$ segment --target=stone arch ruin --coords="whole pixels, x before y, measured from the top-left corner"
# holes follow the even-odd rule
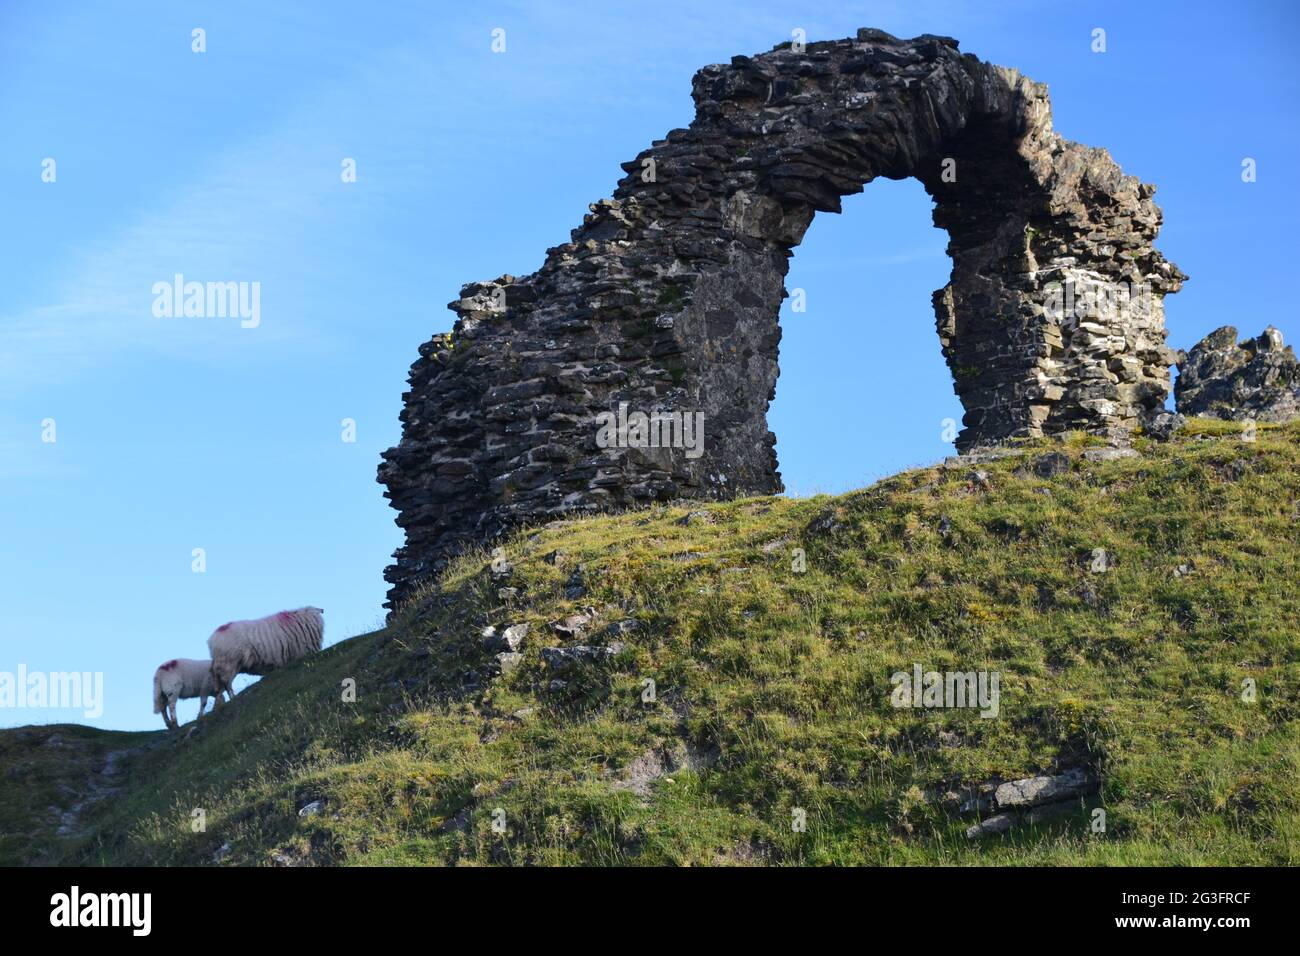
[[[876,177],[919,179],[935,202],[934,222],[950,234],[951,281],[933,295],[940,343],[965,412],[958,448],[1079,429],[1119,439],[1164,405],[1175,355],[1166,347],[1162,300],[1187,278],[1152,247],[1161,219],[1153,187],[1123,173],[1104,150],[1071,143],[1054,133],[1046,86],[958,51],[956,40],[928,35],[905,41],[876,30],[860,30],[855,38],[793,46],[704,68],[693,77],[696,118],[628,162],[612,199],[601,200],[534,274],[468,284],[450,307],[457,315],[453,331],[426,342],[410,372],[400,444],[384,453],[379,475],[407,537],[387,572],[390,608],[467,544],[483,545],[505,530],[570,514],[636,506],[660,500],[775,493],[783,490],[766,413],[778,376],[779,313],[789,258],[817,212],[830,212]],[[702,416],[702,442],[689,430]],[[637,412],[652,417],[648,437]]]

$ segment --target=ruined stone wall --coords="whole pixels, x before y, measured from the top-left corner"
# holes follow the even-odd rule
[[[1164,404],[1174,355],[1165,346],[1162,299],[1186,278],[1152,247],[1161,218],[1150,187],[1122,173],[1105,151],[1068,142],[1053,132],[1046,87],[960,52],[955,40],[928,35],[905,41],[871,29],[855,38],[790,47],[701,69],[692,80],[696,119],[627,162],[613,198],[595,203],[569,241],[551,249],[537,273],[466,285],[455,303],[456,326],[422,346],[404,398],[402,441],[386,453],[379,473],[408,539],[386,574],[394,603],[466,543],[485,544],[501,530],[566,514],[635,506],[658,500],[779,492],[782,487],[766,415],[778,374],[778,321],[789,257],[818,211],[830,212],[876,177],[919,179],[935,201],[934,220],[950,234],[951,282],[933,295],[939,340],[965,410],[959,448],[1073,429],[1120,437]],[[703,414],[705,439],[697,457],[680,448],[601,447],[597,417],[624,404],[630,411]],[[1077,307],[1071,292],[1122,287],[1147,291],[1112,308]]]

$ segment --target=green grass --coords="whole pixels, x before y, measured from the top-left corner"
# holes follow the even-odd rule
[[[86,782],[104,769],[107,755],[116,750],[130,750],[145,747],[158,735],[146,733],[107,732],[77,725],[49,725],[0,731],[0,864],[39,863],[58,858],[66,848],[58,837],[58,830],[65,822],[78,823],[70,816],[90,793]]]
[[[1300,425],[1259,428],[1257,442],[1239,442],[1237,425],[1196,420],[1181,439],[1111,463],[1082,460],[1089,438],[1037,444],[987,466],[988,487],[970,482],[968,469],[919,468],[842,497],[752,499],[581,519],[517,535],[506,545],[518,597],[503,605],[483,554],[466,556],[386,630],[354,638],[263,679],[193,733],[114,735],[64,727],[0,732],[0,758],[27,768],[0,791],[0,862],[52,862],[205,865],[228,843],[223,863],[446,864],[1286,864],[1300,859]],[[1094,769],[1102,788],[1059,819],[976,842],[933,794],[941,788],[1075,767]],[[87,837],[55,839],[46,806],[82,772],[39,748],[39,736],[72,733],[89,748],[134,747],[122,791],[86,810]],[[972,711],[894,709],[889,676],[917,662],[937,670],[987,670],[1001,673],[1001,716],[986,721]],[[602,611],[584,641],[599,644],[604,625],[631,616],[643,622],[619,657],[553,692],[539,648],[566,643],[547,627],[583,604]],[[713,759],[653,779],[645,797],[615,784],[642,754],[687,746]],[[521,666],[506,679],[492,676],[480,629],[523,621],[532,624]],[[1073,458],[1069,474],[1039,480],[1025,463],[1050,448]],[[563,586],[580,563],[591,594],[567,601]],[[1096,547],[1114,559],[1105,574],[1087,567]],[[1106,810],[1106,833],[1089,832],[1094,808]],[[358,702],[342,702],[342,683],[356,680]],[[300,818],[298,808],[317,799],[323,812]],[[793,548],[805,549],[806,571],[795,572]],[[1247,677],[1258,688],[1254,703],[1241,699]],[[203,809],[207,830],[193,833],[194,810]],[[806,831],[792,829],[794,810],[806,813]],[[646,679],[655,681],[656,700],[642,701]]]

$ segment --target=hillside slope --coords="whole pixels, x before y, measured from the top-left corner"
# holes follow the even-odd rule
[[[569,521],[513,538],[493,573],[489,554],[468,556],[386,630],[354,638],[262,680],[192,732],[111,735],[67,726],[1,732],[0,861],[153,864],[453,863],[1232,864],[1300,862],[1300,425],[1265,427],[1244,443],[1235,424],[1198,421],[1172,444],[1139,443],[1139,456],[1105,461],[1088,439],[1038,443],[987,464],[919,468],[842,497],[756,499]],[[1001,682],[997,717],[973,709],[893,707],[891,675],[922,670],[996,672]],[[89,784],[112,752],[113,793]],[[1045,808],[1011,794],[1056,794]],[[1054,780],[999,787],[1041,774]],[[81,759],[61,759],[71,738]]]

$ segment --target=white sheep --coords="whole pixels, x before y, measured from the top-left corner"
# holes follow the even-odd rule
[[[199,717],[203,715],[209,697],[215,697],[219,705],[222,697],[215,687],[210,660],[173,659],[159,666],[155,673],[153,682],[154,712],[162,714],[166,727],[174,730],[178,725],[176,705],[178,699],[200,698]]]
[[[307,654],[320,650],[323,639],[323,610],[315,607],[306,607],[291,611],[282,611],[259,619],[230,622],[219,627],[208,639],[215,688],[234,695],[233,680],[238,673],[261,675]]]

